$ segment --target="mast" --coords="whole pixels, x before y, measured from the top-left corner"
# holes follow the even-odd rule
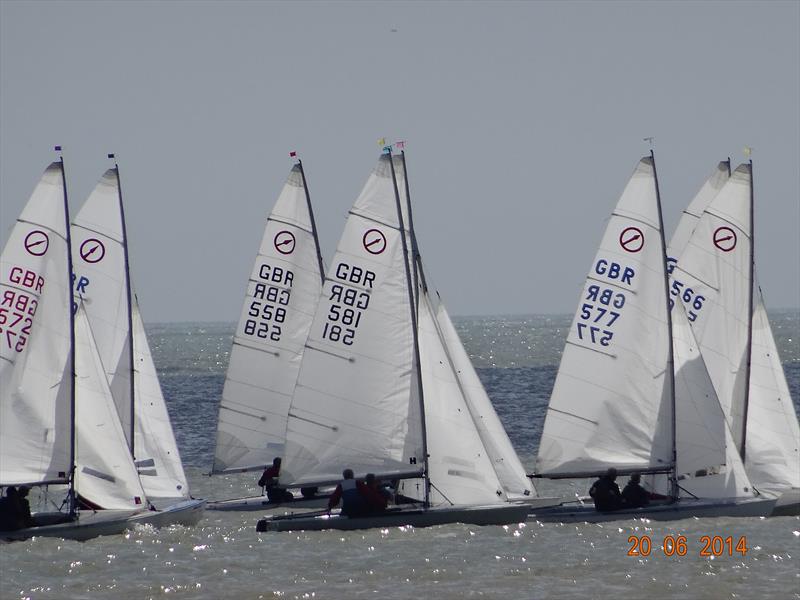
[[[406,160],[404,150],[401,150],[401,158],[402,162],[406,195],[406,202],[412,248],[413,260],[413,278],[415,295],[419,289],[419,282],[421,279],[423,289],[427,292],[427,285],[421,263],[421,258],[414,229],[412,207],[410,197],[410,189],[408,179]],[[417,298],[417,310],[418,308],[419,298]]]
[[[676,418],[676,403],[674,369],[674,353],[673,330],[670,305],[669,282],[669,275],[666,269],[667,261],[662,209],[654,153],[651,148],[650,158],[652,162],[656,195],[661,247],[664,269],[664,298],[666,305],[666,311],[669,346],[666,373],[670,389],[671,417],[671,458],[670,481],[670,496],[673,501],[678,499],[676,431],[677,427]]]
[[[747,424],[750,390],[752,347],[753,314],[754,272],[754,194],[752,158],[749,162],[750,168],[750,204],[749,208],[750,230],[750,252],[748,268],[748,274],[749,280],[748,293],[747,341],[745,350],[746,362],[745,384],[740,455],[744,465],[746,454],[746,446]]]
[[[75,488],[75,479],[76,467],[75,463],[76,445],[76,435],[75,431],[76,419],[75,389],[76,377],[75,348],[75,312],[76,308],[73,283],[73,266],[71,240],[71,229],[64,161],[61,146],[55,146],[55,151],[59,152],[64,204],[65,224],[67,251],[67,259],[69,290],[69,327],[70,335],[69,370],[71,379],[70,386],[70,457],[69,461],[70,469],[68,480],[68,502],[70,515],[74,515],[77,507]]]
[[[392,155],[390,146],[387,150],[392,177],[401,236],[401,241],[405,259],[404,266],[408,287],[412,326],[412,334],[419,400],[423,459],[424,469],[424,506],[430,506],[430,486],[427,443],[427,437],[422,377],[420,367],[421,363],[419,343],[417,313],[418,308],[415,300],[417,296],[412,287],[412,276],[410,271],[408,258],[409,256],[401,205]],[[414,236],[413,231],[410,227],[409,231],[413,242]],[[409,224],[411,224],[410,215],[409,216]]]
[[[117,178],[117,186],[121,224],[123,253],[124,258],[127,307],[128,347],[129,355],[129,370],[130,416],[129,447],[131,455],[135,460],[134,446],[135,424],[135,378],[134,371],[135,367],[132,310],[132,294],[129,261],[128,243],[119,169],[117,161],[114,154],[108,154],[108,158],[115,160],[115,170]]]
[[[299,168],[305,194],[311,224],[312,234],[314,239],[316,252],[319,265],[319,269],[321,280],[324,285],[325,274],[316,225],[306,179],[301,159],[298,158],[297,164]]]

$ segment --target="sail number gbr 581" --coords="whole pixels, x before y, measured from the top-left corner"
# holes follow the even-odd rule
[[[352,345],[364,311],[368,308],[375,279],[375,272],[342,262],[333,270],[335,278],[343,283],[336,282],[331,285],[330,292],[328,299],[330,303],[322,333],[322,338],[334,342],[339,342],[345,345]]]
[[[578,339],[586,343],[608,347],[614,335],[614,325],[622,315],[622,310],[625,305],[626,297],[625,293],[619,290],[621,286],[632,286],[632,282],[635,276],[634,268],[600,258],[595,264],[590,276],[576,322]],[[608,279],[613,285],[609,286],[594,283],[593,279]]]

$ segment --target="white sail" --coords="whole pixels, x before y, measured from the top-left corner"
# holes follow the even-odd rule
[[[452,362],[465,401],[489,458],[506,497],[513,500],[536,495],[536,492],[496,412],[468,356],[443,303],[439,302],[435,312],[440,334],[449,358]]]
[[[47,168],[11,232],[0,261],[0,485],[65,482],[69,475],[72,460],[71,437],[72,417],[70,413],[72,379],[70,361],[70,291],[64,189],[61,163],[54,162]]]
[[[328,273],[309,336],[289,414],[286,449],[280,481],[288,486],[340,480],[343,467],[353,468],[357,476],[372,472],[384,478],[422,470],[423,460],[419,408],[412,393],[414,368],[411,310],[406,272],[407,266],[398,216],[396,194],[389,155],[383,155],[352,208]]]
[[[72,239],[75,295],[83,300],[93,333],[112,391],[118,414],[128,445],[132,444],[133,427],[132,420],[131,367],[128,295],[123,226],[119,205],[118,172],[115,167],[105,172],[72,222]]]
[[[425,417],[428,445],[428,473],[431,484],[430,501],[432,505],[449,504],[481,504],[506,501],[507,497],[493,467],[491,458],[485,447],[469,409],[465,395],[440,334],[431,300],[427,293],[421,293],[419,308],[419,341],[421,370],[425,399]],[[400,489],[404,496],[424,500],[424,488],[421,480],[408,480]]]
[[[137,302],[132,298],[129,306],[124,226],[120,203],[118,169],[114,167],[106,171],[74,220],[72,227],[75,294],[82,299],[102,363],[106,373],[126,442],[133,452],[147,495],[153,499],[188,497],[188,487],[163,396],[161,392]],[[131,335],[133,339],[133,358],[131,358]]]
[[[653,160],[648,156],[639,162],[609,221],[604,237],[587,278],[568,337],[546,417],[537,460],[537,473],[549,476],[603,473],[608,468],[644,470],[667,469],[672,464],[670,378],[666,376],[669,360],[669,330],[666,300],[664,259]]]
[[[296,164],[292,169],[280,195],[267,221],[260,247],[251,274],[240,319],[236,331],[220,407],[213,471],[262,469],[284,453],[288,410],[297,379],[306,342],[322,287],[317,243],[305,191],[302,169]]]
[[[148,497],[153,500],[189,497],[189,488],[169,415],[147,339],[137,299],[134,294],[132,309],[132,330],[134,345],[134,387],[135,409],[134,430],[135,446],[135,462],[144,489]]]
[[[673,328],[675,375],[676,431],[676,472],[683,492],[697,497],[714,498],[752,497],[753,490],[732,437],[724,414],[686,315],[683,311],[675,310],[673,314]],[[668,483],[662,482],[663,486],[658,491],[664,494],[669,494]]]
[[[790,487],[800,487],[800,428],[764,305],[762,295],[759,288],[754,299],[754,304],[748,413],[746,428],[746,470],[754,486],[761,491],[776,491]],[[684,213],[670,244],[669,256],[676,262],[686,246],[701,216],[716,195],[709,190],[718,190],[722,186],[711,182],[725,182],[730,164],[726,161],[719,164],[717,171],[701,190]],[[717,293],[725,294],[727,290],[720,289]]]
[[[77,466],[75,488],[78,494],[100,508],[107,509],[121,509],[142,508],[146,506],[145,495],[130,453],[116,410],[107,378],[84,307],[80,302],[75,318],[76,362],[76,460]]]
[[[777,491],[792,487],[800,487],[800,426],[769,322],[760,289],[758,289],[754,308],[752,342],[750,386],[745,459],[745,466],[753,484],[761,491]]]
[[[730,161],[726,160],[719,163],[714,171],[702,186],[683,213],[668,245],[667,255],[669,263],[674,263],[685,248],[693,232],[700,217],[708,205],[716,196],[730,176]]]
[[[751,285],[751,230],[750,217],[751,195],[751,166],[743,163],[735,171],[702,214],[672,273],[670,292],[675,299],[680,300],[685,308],[727,419],[737,448],[741,448],[744,435],[745,401],[747,390],[747,355]]]

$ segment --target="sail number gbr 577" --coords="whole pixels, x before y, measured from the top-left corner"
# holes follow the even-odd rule
[[[577,338],[585,343],[608,347],[614,335],[614,326],[620,318],[626,302],[626,296],[623,290],[626,286],[630,290],[635,274],[635,270],[628,266],[624,266],[600,257],[596,262],[589,276],[584,296],[576,318]],[[600,284],[601,280],[608,280],[608,285]]]

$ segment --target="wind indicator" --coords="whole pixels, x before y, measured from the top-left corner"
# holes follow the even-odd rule
[[[653,147],[654,139],[655,138],[651,136],[649,137],[642,138],[644,139],[642,140],[648,142],[649,145],[652,150]]]
[[[61,145],[57,145],[55,146],[54,147],[54,151],[58,152],[62,152],[62,148]]]
[[[743,152],[746,157],[750,158],[753,150],[753,148],[749,146],[745,145],[743,149]]]
[[[396,141],[394,145],[396,149],[401,150],[403,150],[406,142],[405,140],[400,140],[402,141]]]
[[[115,159],[115,154],[113,153],[108,153],[107,156],[110,159]]]

